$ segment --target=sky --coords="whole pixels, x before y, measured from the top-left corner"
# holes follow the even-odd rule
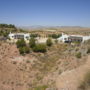
[[[0,0],[0,23],[15,24],[17,26],[32,26],[36,25],[49,26],[77,26],[90,27],[90,0]]]

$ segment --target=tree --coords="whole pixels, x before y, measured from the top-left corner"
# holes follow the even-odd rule
[[[14,25],[10,24],[0,24],[0,28],[16,28]]]
[[[8,37],[9,32],[3,32],[3,36],[6,37]]]
[[[35,44],[35,40],[32,36],[29,42],[29,46],[32,48],[35,47],[36,43]]]
[[[35,38],[39,36],[38,34],[31,34],[30,37]]]
[[[51,39],[49,37],[46,42],[47,46],[51,46],[53,44]]]
[[[48,36],[51,37],[55,39],[59,38],[61,35],[62,34],[52,34]]]

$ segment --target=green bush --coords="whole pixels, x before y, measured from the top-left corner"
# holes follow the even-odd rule
[[[81,82],[79,88],[78,86],[78,90],[85,90],[85,83],[83,82]]]
[[[86,84],[90,86],[90,72],[86,73],[86,74],[84,79]]]
[[[18,40],[16,43],[18,49],[19,48],[20,55],[21,54],[25,54],[30,52],[30,50],[28,46],[26,46],[26,44],[24,40],[25,39],[20,39],[22,40]]]
[[[34,48],[33,46],[33,51],[36,52],[42,52],[42,53],[46,52],[46,45],[44,44],[37,44]]]
[[[51,39],[49,37],[46,42],[47,46],[51,46],[53,44]]]
[[[88,55],[90,52],[90,48],[88,48],[87,53]]]
[[[23,47],[24,49],[24,53],[28,53],[27,54],[30,52],[30,48],[26,46],[27,47]]]
[[[77,58],[81,58],[81,52],[78,52],[76,55]]]
[[[58,42],[57,38],[55,41],[56,45]]]
[[[20,54],[24,54],[24,48],[23,47],[19,47],[19,52]]]
[[[81,44],[81,41],[73,41],[74,44],[78,46]]]
[[[24,40],[25,39],[20,39],[22,40],[19,40],[16,42],[17,48],[26,46],[26,44]]]
[[[19,50],[20,54],[25,54],[30,52],[30,51],[29,47],[25,46],[26,47],[19,47]]]
[[[47,87],[48,89],[48,86],[46,85],[42,85],[44,86],[39,86],[34,89],[35,90],[46,90]]]
[[[84,79],[80,84],[78,88],[80,89],[78,90],[90,90],[90,71],[85,74]]]
[[[38,34],[32,34],[29,36],[35,38],[39,36]]]
[[[32,48],[35,47],[36,43],[35,44],[35,40],[32,36],[29,42],[29,46]]]

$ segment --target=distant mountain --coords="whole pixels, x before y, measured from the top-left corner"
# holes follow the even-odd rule
[[[35,25],[33,26],[23,26],[19,27],[19,28],[31,30],[46,29],[54,29],[67,28],[83,28],[85,27],[75,26],[43,26],[39,25]]]
[[[46,27],[47,26],[35,25],[33,26],[22,26],[19,28],[28,29],[30,30],[31,29],[41,29]]]

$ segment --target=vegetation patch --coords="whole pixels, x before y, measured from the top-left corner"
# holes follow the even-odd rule
[[[45,90],[49,87],[47,85],[41,85],[43,86],[38,86],[33,90]]]
[[[77,52],[79,53],[76,53],[76,56],[77,58],[81,58],[82,57],[81,52]]]
[[[34,52],[42,52],[42,53],[46,52],[46,45],[44,44],[39,44],[35,45],[35,47],[33,49]]]
[[[62,35],[60,34],[52,34],[48,36],[55,39],[56,39],[60,37]]]
[[[52,42],[51,38],[48,38],[46,42],[47,46],[52,46],[53,43]]]
[[[35,44],[35,40],[32,36],[29,42],[29,44],[30,48],[31,48],[35,47],[36,43]]]
[[[78,88],[80,90],[90,90],[90,71],[86,73],[84,77],[84,79],[80,84]]]
[[[88,48],[87,53],[88,55],[90,52],[90,48]]]
[[[18,49],[19,48],[20,55],[21,54],[25,54],[30,52],[30,48],[27,46],[25,41],[23,40],[25,39],[20,39],[22,40],[18,40],[16,43]]]
[[[39,36],[38,34],[30,34],[30,37],[35,38]]]

